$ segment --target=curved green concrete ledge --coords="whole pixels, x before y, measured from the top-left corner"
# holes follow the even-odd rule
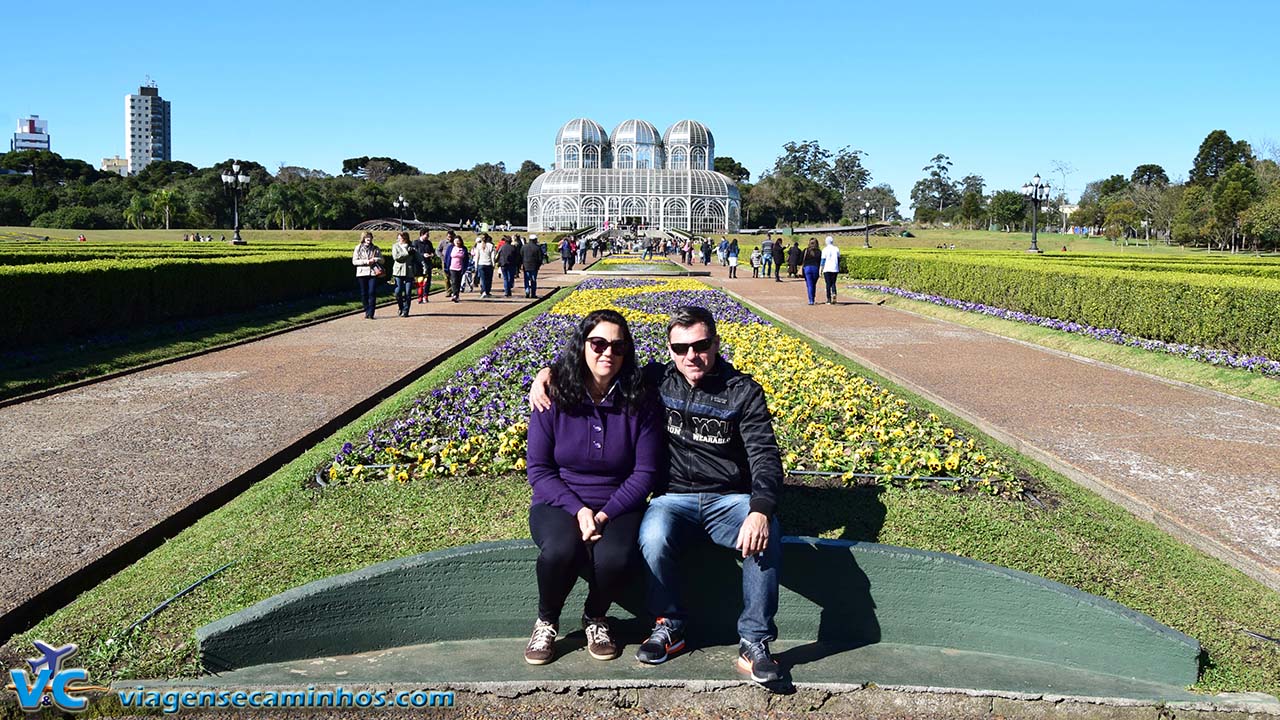
[[[785,537],[778,627],[782,639],[813,641],[852,648],[880,642],[1023,658],[1090,672],[1176,686],[1192,685],[1198,677],[1199,642],[1121,605],[1033,575],[951,555],[875,544]],[[537,550],[530,540],[476,544],[397,559],[295,588],[196,630],[204,667],[215,672],[283,661],[339,655],[444,641],[527,636],[537,609],[534,572]],[[741,606],[740,570],[732,552],[707,546],[687,556],[684,595],[691,612],[689,639],[694,646],[736,643],[735,621]],[[643,610],[642,580],[638,577],[612,612],[618,632],[643,637],[649,621]],[[585,595],[580,581],[566,607],[565,621],[570,624]]]

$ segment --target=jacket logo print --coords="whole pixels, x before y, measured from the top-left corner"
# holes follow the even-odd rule
[[[693,427],[692,438],[697,441],[715,444],[725,444],[731,441],[731,424],[727,421],[714,418],[692,416],[691,420]]]

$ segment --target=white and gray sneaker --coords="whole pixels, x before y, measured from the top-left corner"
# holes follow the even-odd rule
[[[540,665],[549,663],[554,657],[553,645],[557,635],[557,627],[553,624],[538,619],[536,622],[524,654],[525,661],[532,665]]]
[[[583,617],[585,634],[587,639],[587,650],[594,659],[604,661],[615,659],[619,653],[618,647],[611,636],[610,629],[606,618],[589,618]]]

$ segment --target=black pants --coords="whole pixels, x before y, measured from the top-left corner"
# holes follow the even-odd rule
[[[461,279],[464,271],[459,270],[451,270],[448,271],[449,285],[449,293],[456,301],[459,297],[461,286]]]
[[[836,282],[838,273],[834,272],[823,272],[823,277],[828,301],[833,303],[836,298],[837,290]]]
[[[643,510],[633,511],[611,519],[606,523],[602,537],[589,548],[583,541],[576,518],[559,508],[540,503],[531,506],[529,520],[531,534],[540,551],[536,567],[539,595],[538,619],[558,625],[565,601],[580,575],[587,579],[589,589],[584,608],[585,617],[604,617],[626,581],[638,548],[638,532]]]

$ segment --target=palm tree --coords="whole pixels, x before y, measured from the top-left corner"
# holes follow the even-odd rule
[[[128,224],[135,229],[143,229],[147,218],[147,213],[150,209],[149,205],[146,198],[140,194],[135,193],[132,197],[128,205],[122,212],[123,217]]]
[[[162,188],[153,192],[150,197],[150,203],[155,210],[163,213],[165,229],[169,231],[171,215],[175,205],[175,192],[166,188]]]

